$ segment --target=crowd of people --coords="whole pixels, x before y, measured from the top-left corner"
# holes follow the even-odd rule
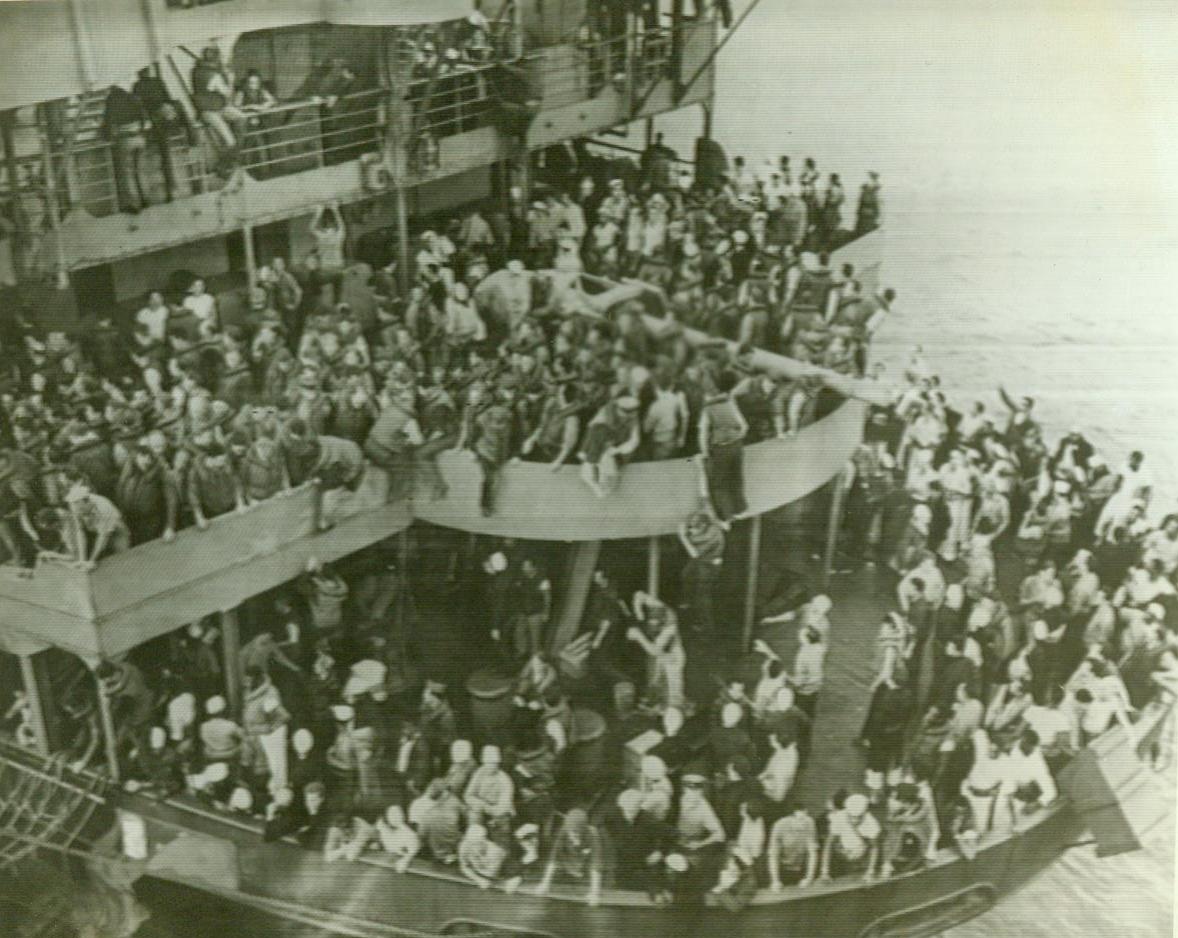
[[[817,227],[797,232],[797,245],[768,240],[756,203],[735,188],[663,192],[647,181],[631,192],[616,178],[601,192],[587,175],[577,191],[516,205],[494,226],[476,210],[419,236],[410,289],[400,292],[395,261],[345,293],[347,226],[339,206],[323,206],[311,223],[317,246],[297,267],[276,256],[260,269],[246,309],[223,317],[203,278],[188,274],[153,292],[134,316],[130,341],[109,316],[83,337],[73,337],[18,320],[11,330],[3,409],[10,437],[0,542],[23,565],[47,555],[92,564],[107,554],[197,525],[315,479],[327,488],[355,488],[371,463],[389,473],[391,499],[424,489],[435,499],[447,491],[435,458],[446,449],[468,449],[483,470],[481,509],[491,514],[500,470],[514,458],[581,467],[586,484],[604,498],[615,488],[626,461],[702,454],[714,510],[724,523],[744,511],[740,465],[743,444],[790,434],[832,408],[839,399],[816,378],[782,379],[757,371],[749,360],[754,348],[779,350],[842,373],[857,374],[870,338],[894,295],[863,296],[850,265],[834,273],[826,256],[805,250]],[[535,269],[552,265],[564,276],[573,261],[603,275],[637,272],[654,263],[672,268],[669,303],[657,332],[649,331],[642,297],[622,300],[601,317],[561,310],[553,275],[530,272],[520,255]],[[660,232],[602,264],[593,232],[642,211],[644,201]],[[693,347],[679,323],[699,326],[725,342]]]
[[[473,583],[512,686],[512,718],[493,730],[469,717],[453,689],[430,674],[414,679],[387,622],[399,574],[379,552],[358,571],[317,568],[272,597],[240,656],[241,712],[230,713],[216,626],[206,621],[153,643],[151,673],[130,658],[97,669],[120,726],[117,744],[132,789],[191,796],[255,820],[270,839],[292,836],[333,862],[382,853],[401,871],[418,858],[450,866],[479,887],[539,892],[567,883],[596,903],[608,885],[645,892],[653,902],[743,908],[758,891],[845,876],[886,877],[920,869],[945,849],[970,856],[985,839],[1031,822],[1059,796],[1052,773],[1080,747],[1118,722],[1128,733],[1158,687],[1174,687],[1178,514],[1149,521],[1156,490],[1139,452],[1114,472],[1078,433],[1048,446],[1029,397],[957,411],[918,355],[894,404],[875,409],[853,463],[838,541],[840,565],[873,565],[895,584],[895,606],[879,625],[876,668],[860,737],[866,775],[812,806],[796,799],[822,705],[826,649],[843,627],[837,595],[814,594],[767,618],[749,660],[705,666],[722,687],[713,699],[687,687],[690,632],[712,640],[723,631],[713,609],[729,524],[742,514],[739,450],[747,442],[791,433],[820,411],[822,383],[769,376],[748,365],[753,348],[770,349],[850,375],[863,374],[869,339],[895,298],[890,290],[866,297],[849,267],[832,270],[825,250],[841,239],[836,176],[821,194],[810,160],[795,185],[785,160],[759,178],[739,162],[719,187],[672,176],[653,158],[626,178],[593,179],[486,219],[476,210],[420,235],[408,292],[400,292],[396,261],[348,287],[345,218],[336,205],[319,210],[312,227],[319,246],[296,270],[270,257],[242,315],[229,323],[201,278],[187,277],[179,297],[156,291],[136,315],[129,349],[109,319],[81,341],[18,322],[2,406],[14,444],[3,452],[4,540],[11,562],[30,565],[46,554],[82,563],[217,517],[311,479],[326,487],[354,487],[372,464],[388,472],[393,493],[445,498],[445,481],[432,461],[445,449],[469,449],[484,471],[482,510],[493,512],[496,474],[512,458],[582,466],[586,483],[606,497],[627,459],[701,454],[710,496],[679,532],[687,562],[678,596],[623,599],[598,570],[577,641],[607,693],[605,746],[585,765],[575,705],[586,703],[575,667],[544,654],[553,594],[547,572],[509,543],[485,553]],[[527,268],[658,280],[668,295],[661,331],[647,331],[640,290],[601,315],[562,315],[553,278]],[[855,228],[878,224],[878,180],[868,181]],[[92,708],[74,714],[89,731],[78,758],[93,757],[99,732]],[[678,325],[696,325],[735,344],[690,345]]]

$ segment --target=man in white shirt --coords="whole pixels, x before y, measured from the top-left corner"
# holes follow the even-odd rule
[[[162,342],[166,339],[167,323],[170,311],[164,300],[162,293],[158,291],[152,291],[149,296],[147,305],[138,311],[135,318],[137,324],[143,326],[152,341]]]
[[[847,795],[841,807],[837,803],[828,816],[828,833],[822,854],[820,881],[829,881],[832,874],[832,860],[836,864],[833,875],[862,870],[865,881],[874,878],[874,867],[878,855],[881,828],[875,817],[868,811],[869,805],[867,797],[861,794]]]
[[[182,305],[192,313],[202,327],[209,326],[215,329],[218,327],[216,298],[206,292],[206,285],[203,279],[197,278],[190,285]]]
[[[654,398],[649,405],[643,419],[642,428],[645,439],[649,442],[651,460],[661,460],[670,458],[684,446],[689,420],[688,405],[684,393],[674,388],[668,374],[659,368],[652,386],[654,393]]]

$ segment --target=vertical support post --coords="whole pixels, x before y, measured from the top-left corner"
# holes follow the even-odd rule
[[[833,488],[830,507],[823,565],[822,580],[824,587],[828,584],[832,574],[841,520],[842,509],[846,488],[846,469],[838,473],[832,481]]]
[[[37,751],[44,756],[50,756],[49,735],[44,706],[32,655],[19,655],[23,685],[31,717],[31,722],[35,737]]]
[[[38,108],[37,113],[46,191],[46,199],[51,229],[53,234],[55,257],[55,280],[57,289],[64,290],[69,287],[68,268],[60,228],[59,200],[56,174],[52,156],[50,136],[47,127],[48,118],[43,107]]]
[[[649,149],[653,142],[654,138],[654,117],[647,117],[644,122],[645,142],[645,148]]]
[[[253,236],[254,234],[253,225],[245,220],[242,227],[245,258],[247,270],[248,289],[251,293],[257,284],[257,266]]]
[[[672,85],[672,101],[677,104],[684,94],[685,87],[683,79],[684,23],[684,0],[671,0],[671,25],[670,78]]]
[[[650,596],[658,598],[660,582],[660,540],[659,535],[649,537],[647,576],[647,587],[646,591]]]
[[[119,764],[117,734],[111,709],[111,702],[100,678],[95,671],[94,677],[97,689],[97,699],[106,755],[108,770],[112,781],[117,782],[121,781],[121,776]]]
[[[395,182],[395,190],[397,225],[398,255],[397,259],[398,279],[398,284],[402,294],[407,296],[411,283],[412,272],[410,268],[410,261],[411,253],[409,243],[408,213],[403,180],[398,178]]]
[[[394,618],[396,634],[396,648],[400,661],[404,663],[407,653],[407,638],[409,626],[408,615],[410,604],[410,586],[409,563],[411,551],[409,528],[407,528],[397,533],[398,594],[394,609]]]
[[[221,612],[220,619],[224,670],[227,698],[230,710],[235,715],[240,715],[242,700],[242,678],[240,662],[240,642],[238,612],[235,608]]]
[[[15,110],[0,111],[0,142],[2,142],[9,191],[14,194],[14,221],[18,241],[23,244],[27,242],[27,218],[20,206],[18,193],[20,182],[14,137],[15,121]],[[23,258],[17,260],[17,274],[24,273]]]
[[[761,538],[761,515],[756,515],[750,521],[748,566],[745,601],[742,650],[747,651],[751,646],[755,620],[759,573]]]

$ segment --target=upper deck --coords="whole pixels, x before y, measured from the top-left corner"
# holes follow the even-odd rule
[[[4,117],[7,170],[0,180],[0,197],[15,196],[21,208],[18,236],[28,256],[20,271],[28,281],[78,270],[305,214],[326,201],[346,203],[393,194],[502,162],[535,149],[684,106],[710,102],[714,82],[710,61],[721,31],[710,16],[641,29],[629,18],[621,32],[607,36],[551,28],[562,6],[525,1],[503,6],[515,15],[490,25],[491,45],[484,60],[441,78],[416,75],[417,49],[429,30],[462,31],[470,0],[292,0],[221,0],[196,6],[165,0],[115,0],[99,4],[49,0],[34,4],[4,4],[0,18],[5,34],[22,37],[0,68],[0,116]],[[243,132],[230,170],[223,147],[195,101],[189,74],[204,47],[217,47],[235,87],[252,68],[259,71],[277,102]],[[163,130],[144,122],[145,137],[103,127],[111,89],[130,90],[144,67],[160,80],[184,120]],[[307,93],[306,80],[318,65],[346,56],[357,73],[356,85],[331,108]],[[134,176],[145,193],[140,211],[125,209]]]
[[[388,502],[384,473],[370,465],[358,492],[341,497],[334,492],[325,507],[323,494],[309,484],[234,513],[212,519],[208,529],[181,530],[172,542],[152,541],[104,559],[91,571],[49,560],[30,571],[0,566],[0,648],[27,654],[55,645],[89,660],[111,657],[209,614],[232,609],[250,597],[299,576],[311,559],[328,563],[397,534],[416,519],[476,533],[535,540],[592,541],[673,534],[699,503],[701,475],[696,457],[636,463],[625,468],[619,488],[607,499],[598,498],[581,480],[578,466],[565,466],[554,472],[545,464],[515,461],[502,468],[495,514],[485,518],[479,510],[479,468],[468,452],[441,453],[439,467],[450,488],[446,498],[431,501],[428,492],[408,501]],[[781,378],[817,377],[840,399],[826,415],[791,436],[745,446],[745,491],[751,514],[758,515],[802,498],[841,474],[861,438],[868,403],[886,401],[887,390],[874,382],[852,378],[760,350],[755,353],[755,367]],[[847,245],[834,255],[869,273],[880,249],[881,231]],[[617,288],[626,295],[643,292],[660,312],[661,293],[643,284]],[[711,341],[707,335],[688,329],[683,332],[691,343]],[[604,314],[614,292],[595,294]],[[666,325],[656,314],[646,322],[652,330]],[[330,530],[318,531],[320,518],[332,522]]]

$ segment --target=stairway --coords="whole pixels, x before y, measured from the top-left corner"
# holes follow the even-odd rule
[[[59,149],[65,156],[70,206],[84,205],[91,213],[99,216],[113,213],[117,208],[111,152],[103,131],[106,99],[106,89],[69,99],[65,111],[66,133]]]

